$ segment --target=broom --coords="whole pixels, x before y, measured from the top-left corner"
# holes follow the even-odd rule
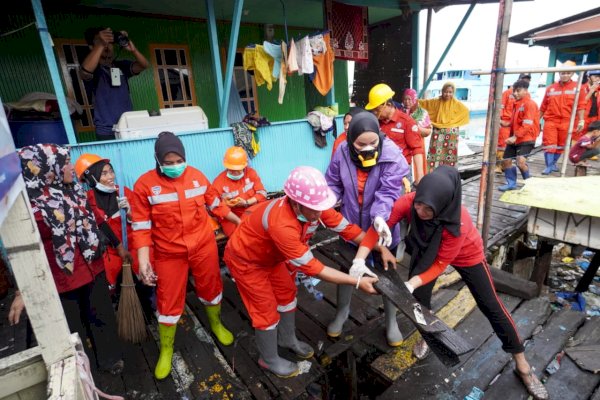
[[[122,277],[120,298],[117,313],[117,331],[120,338],[128,342],[139,343],[146,339],[147,335],[146,325],[141,304],[135,289],[131,264],[127,261],[123,261],[122,268]],[[127,237],[127,220],[126,211],[122,209],[121,214],[122,222],[121,226],[122,230],[122,245],[128,250]],[[119,163],[119,196],[124,198],[124,180],[122,174],[122,169],[124,165],[122,161],[120,149],[118,149]]]

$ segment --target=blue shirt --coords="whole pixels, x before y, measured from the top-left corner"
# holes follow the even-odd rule
[[[111,77],[111,67],[99,64],[93,74],[93,78],[88,81],[84,81],[87,91],[93,93],[94,117],[94,123],[97,135],[108,135],[113,134],[113,125],[117,123],[123,112],[133,111],[133,107],[129,91],[128,79],[133,76],[132,67],[133,61],[129,60],[115,60],[112,67],[121,69],[121,86],[112,86]]]

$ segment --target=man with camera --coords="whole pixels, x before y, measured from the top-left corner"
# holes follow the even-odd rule
[[[134,110],[130,96],[128,80],[133,76],[137,75],[147,68],[149,64],[147,60],[137,49],[125,31],[113,31],[109,28],[88,28],[84,35],[90,51],[81,64],[80,69],[80,76],[86,87],[86,91],[93,94],[94,116],[97,140],[109,140],[114,139],[113,125],[117,123],[123,112]],[[115,44],[133,54],[135,61],[129,60],[116,60],[114,47]]]

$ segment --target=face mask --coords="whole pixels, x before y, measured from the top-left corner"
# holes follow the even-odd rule
[[[187,166],[187,163],[183,163],[175,165],[170,165],[166,166],[162,165],[160,167],[162,172],[168,177],[173,178],[177,178],[181,176],[185,170]]]
[[[116,192],[117,189],[116,186],[110,187],[102,184],[98,182],[96,182],[95,187],[95,189],[105,193],[112,193]]]
[[[303,223],[305,223],[309,222],[304,215],[300,214],[298,216],[297,214],[297,219]]]
[[[229,172],[227,172],[227,177],[232,180],[237,181],[243,178],[244,174],[243,172],[239,175],[234,175]]]
[[[371,146],[366,146],[358,152],[358,159],[360,160],[363,167],[370,167],[375,166],[377,162],[378,152],[375,147]]]

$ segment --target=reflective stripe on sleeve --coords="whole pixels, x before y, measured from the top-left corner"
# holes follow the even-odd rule
[[[312,252],[310,249],[301,256],[297,258],[288,261],[292,264],[297,267],[308,264],[314,257]]]
[[[254,182],[250,182],[243,187],[243,192],[246,192],[250,190],[254,187]]]
[[[266,207],[262,217],[262,225],[264,230],[267,231],[268,229],[268,217],[271,210],[274,206],[277,201],[278,200],[272,200],[270,204]]]
[[[210,210],[212,211],[212,210],[220,205],[220,201],[219,198],[215,198],[209,207]]]
[[[136,231],[141,230],[147,230],[151,229],[152,225],[151,221],[142,221],[138,222],[133,222],[132,225],[132,230]]]
[[[522,123],[527,125],[531,125],[533,124],[533,120],[528,119],[524,119]]]
[[[256,194],[259,194],[265,196],[263,197],[267,197],[268,194],[267,194],[266,190],[260,190],[256,191]]]
[[[344,218],[343,218],[341,222],[335,227],[331,228],[330,229],[337,233],[339,233],[343,231],[349,225],[349,221]]]

